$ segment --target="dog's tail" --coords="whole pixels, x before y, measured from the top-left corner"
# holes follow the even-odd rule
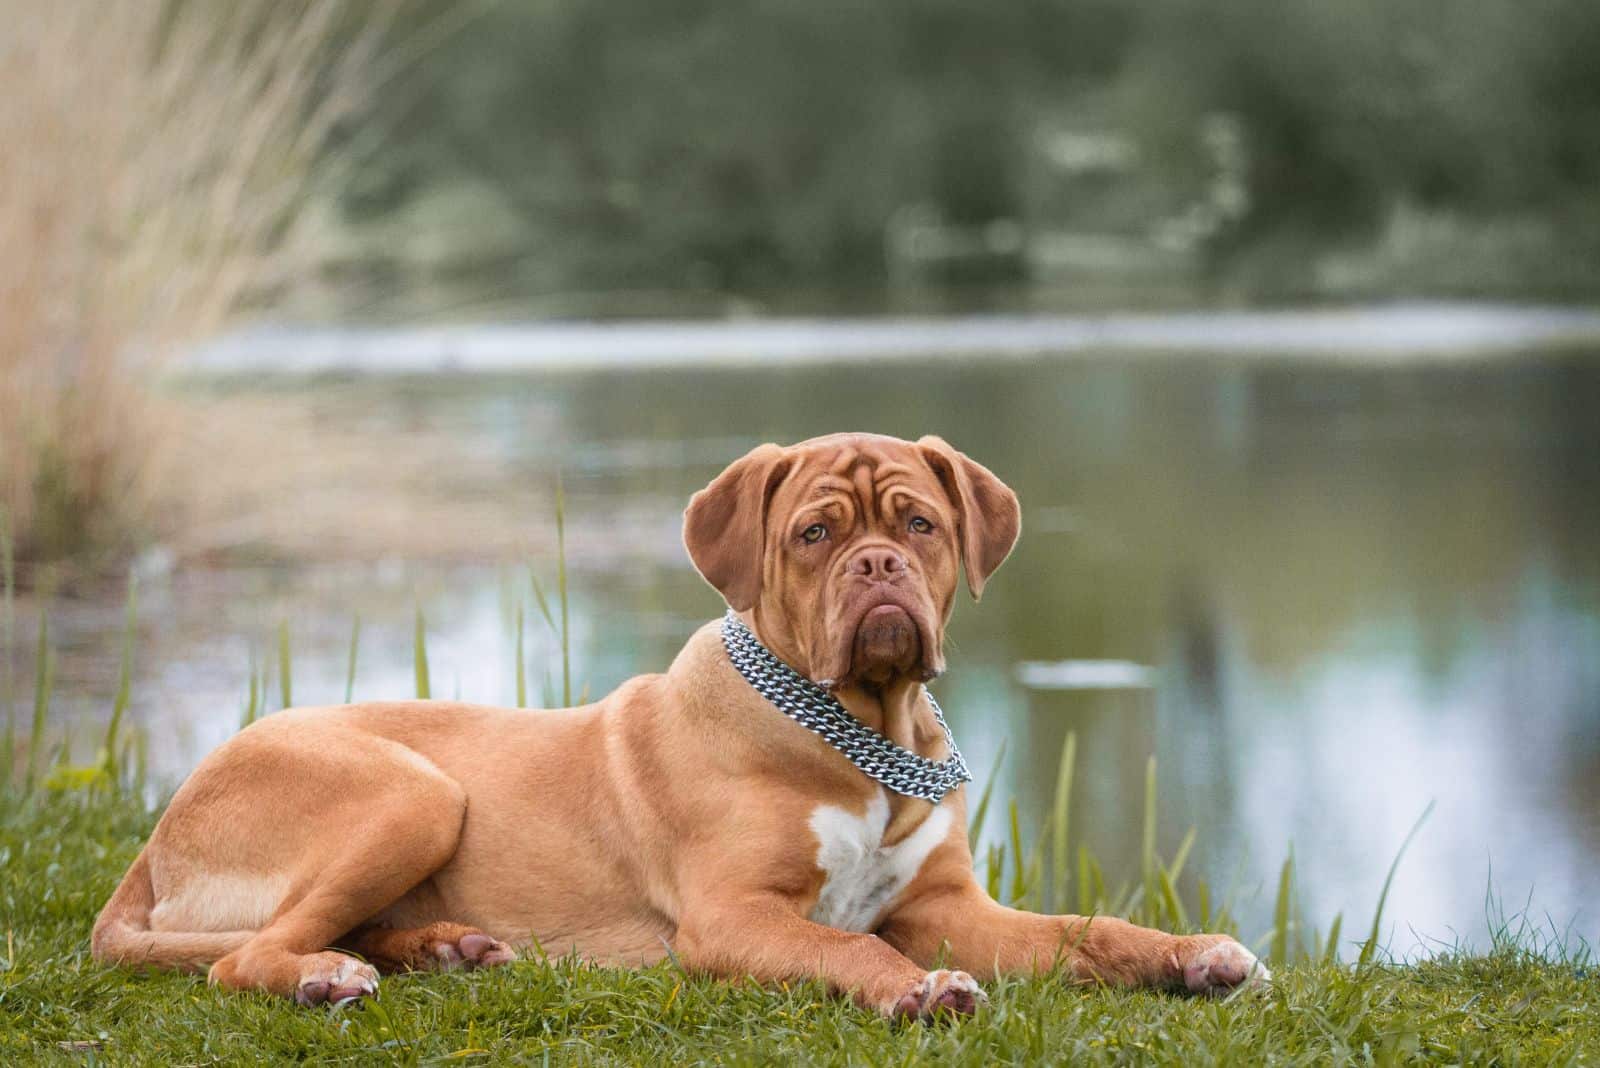
[[[141,852],[96,920],[91,939],[91,955],[98,961],[117,964],[146,964],[182,970],[198,971],[238,948],[255,935],[256,931],[183,932],[150,930],[150,914],[156,902],[146,852]]]

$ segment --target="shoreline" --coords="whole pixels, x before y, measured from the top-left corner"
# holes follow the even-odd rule
[[[984,315],[937,318],[567,321],[398,327],[254,325],[198,345],[180,365],[185,373],[224,376],[239,374],[482,374],[771,367],[882,362],[959,362],[979,358],[1028,359],[1116,355],[1305,360],[1353,363],[1456,362],[1560,346],[1600,344],[1600,309],[1493,304],[1412,302],[1327,309],[1040,316]]]

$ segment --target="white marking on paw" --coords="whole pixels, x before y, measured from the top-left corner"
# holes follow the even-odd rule
[[[1263,990],[1272,982],[1270,972],[1251,951],[1239,943],[1230,939],[1203,950],[1193,958],[1185,970],[1185,983],[1192,992],[1222,994],[1237,990]]]
[[[940,969],[927,973],[921,981],[890,1003],[885,1012],[887,1016],[930,1018],[941,1012],[949,1012],[958,1015],[969,1015],[988,1002],[987,996],[975,980],[965,972]]]
[[[820,805],[813,811],[809,823],[818,841],[817,866],[825,875],[825,881],[810,915],[812,921],[841,930],[862,933],[872,931],[880,915],[912,881],[929,854],[946,836],[953,818],[949,809],[939,804],[909,836],[892,846],[881,844],[889,819],[889,803],[882,789],[869,802],[864,815],[856,815],[838,806]]]
[[[338,954],[329,952],[315,955],[316,963],[301,975],[295,999],[303,1005],[314,1005],[326,1001],[337,1007],[376,993],[378,982],[377,971],[366,963]]]
[[[949,992],[965,993],[972,996],[977,1003],[987,1003],[987,996],[973,976],[961,971],[939,970],[928,973],[923,982],[923,999],[924,1003],[937,994]]]

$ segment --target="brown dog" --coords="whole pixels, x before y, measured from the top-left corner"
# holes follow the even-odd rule
[[[286,710],[255,723],[211,754],[186,781],[96,923],[91,947],[97,960],[201,968],[223,986],[262,989],[310,1004],[373,994],[378,973],[339,946],[387,969],[483,966],[510,961],[514,942],[610,963],[646,965],[669,954],[701,973],[775,980],[818,977],[881,1014],[923,1016],[942,1008],[968,1013],[984,997],[974,978],[1055,970],[1068,979],[1217,993],[1267,977],[1247,949],[1223,935],[1171,936],[1114,919],[1043,916],[1000,907],[977,884],[967,843],[965,788],[933,802],[886,791],[815,733],[784,715],[736,671],[714,623],[695,633],[666,674],[635,678],[595,705],[560,711],[505,710],[443,702],[397,702]],[[934,437],[915,442],[855,433],[754,449],[691,500],[684,535],[692,561],[769,651],[828,689],[862,723],[915,753],[940,761],[949,750],[921,684],[944,669],[943,633],[963,566],[974,597],[1010,551],[1020,529],[1017,499],[991,472]]]

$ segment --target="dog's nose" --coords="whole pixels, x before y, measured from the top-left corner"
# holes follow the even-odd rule
[[[848,568],[850,573],[868,578],[874,581],[889,581],[906,570],[907,564],[906,558],[898,552],[889,548],[870,548],[858,552],[850,561]]]

